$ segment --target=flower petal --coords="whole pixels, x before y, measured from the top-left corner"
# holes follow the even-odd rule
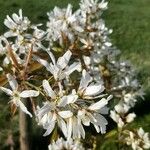
[[[63,118],[68,118],[72,117],[73,113],[72,112],[68,110],[69,111],[59,111],[58,114]]]
[[[50,133],[51,135],[51,133],[53,130],[55,126],[55,122],[56,121],[52,122],[51,123],[47,129],[47,130],[44,134],[43,136],[48,136]]]
[[[68,76],[73,72],[76,70],[79,71],[81,70],[81,64],[78,62],[76,62],[74,63],[67,68],[66,67],[65,74]]]
[[[15,90],[18,88],[18,84],[14,77],[10,74],[7,74],[8,81],[12,89]]]
[[[85,72],[87,71],[85,70],[82,71],[82,76],[79,88],[79,90],[87,87],[88,85],[92,80],[92,79],[89,74],[90,73]]]
[[[12,95],[13,93],[11,90],[3,87],[0,87],[0,89],[4,92],[9,95]]]
[[[108,100],[104,98],[101,99],[101,100],[95,103],[90,106],[89,107],[90,110],[98,110],[102,108],[106,105],[108,104]]]
[[[23,103],[19,100],[18,99],[17,103],[21,110],[27,114],[31,117],[32,117],[32,115],[27,109]]]
[[[58,125],[62,131],[65,136],[66,138],[67,136],[67,126],[64,120],[63,119],[59,119],[58,121]]]
[[[67,96],[63,96],[58,104],[60,107],[63,107],[67,105],[67,104],[74,103],[78,98],[78,96],[76,95],[71,94]]]
[[[52,89],[48,81],[47,80],[43,80],[43,87],[47,95],[51,97],[53,99],[57,98],[56,97],[56,94],[55,93]]]
[[[20,97],[24,98],[33,97],[37,97],[39,95],[39,91],[31,90],[24,90],[24,91],[20,93]]]
[[[72,54],[70,50],[68,50],[63,56],[58,58],[57,63],[58,66],[62,69],[63,69],[67,66]]]
[[[134,113],[129,113],[126,117],[126,122],[127,122],[129,123],[133,121],[136,116],[136,114]]]
[[[89,85],[86,89],[84,93],[85,97],[87,95],[88,96],[92,96],[97,95],[104,91],[104,89],[105,89],[103,85],[99,84],[94,84],[96,85]]]

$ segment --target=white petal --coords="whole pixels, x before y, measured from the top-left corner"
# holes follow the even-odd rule
[[[94,126],[96,130],[97,133],[101,132],[100,131],[100,127],[99,126],[94,124]]]
[[[68,110],[69,111],[59,111],[58,114],[63,118],[68,118],[72,117],[73,113],[72,112]]]
[[[81,64],[77,62],[74,63],[67,68],[66,67],[65,74],[68,76],[73,72],[76,70],[79,71],[81,70]]]
[[[19,23],[19,18],[17,14],[13,13],[12,16],[13,20],[17,23]]]
[[[5,27],[6,25],[9,29],[13,29],[17,26],[16,25],[12,19],[7,15],[7,19],[4,20],[4,21]]]
[[[56,97],[56,94],[55,93],[52,89],[48,81],[47,80],[43,80],[43,87],[47,95],[51,97],[53,99],[57,98]]]
[[[104,98],[99,101],[95,103],[90,106],[89,107],[90,110],[98,110],[104,107],[104,106],[108,104],[108,100]]]
[[[82,118],[82,123],[86,126],[90,126],[90,120],[88,116],[86,116]]]
[[[85,132],[83,127],[81,123],[81,121],[78,121],[79,130],[78,133],[78,137],[81,138],[79,135],[81,135],[84,140],[85,136]]]
[[[67,104],[74,103],[75,103],[78,98],[78,95],[75,95],[71,94],[67,96]]]
[[[97,122],[100,126],[102,124],[107,125],[109,123],[107,121],[101,114],[95,113],[95,117],[97,121]]]
[[[126,118],[126,122],[127,122],[129,123],[133,121],[136,116],[136,114],[135,113],[132,113],[128,114]]]
[[[23,103],[19,100],[17,102],[21,110],[27,114],[31,117],[32,117],[32,115],[27,109]]]
[[[70,4],[68,4],[66,12],[66,17],[69,17],[72,13],[72,5]]]
[[[63,56],[58,58],[57,65],[62,69],[63,69],[67,66],[72,54],[71,51],[68,50]]]
[[[110,116],[117,124],[119,122],[119,118],[120,118],[118,114],[117,115],[115,111],[110,111]]]
[[[72,134],[73,139],[78,138],[80,138],[79,129],[79,125],[77,123],[77,118],[75,117],[73,117],[73,122],[72,126],[73,132],[72,130],[73,134],[73,136]]]
[[[124,126],[124,123],[120,117],[119,120],[117,123],[118,123],[118,127],[121,128]]]
[[[39,118],[39,125],[43,125],[46,124],[47,121],[49,116],[46,114],[44,114],[41,119],[39,116],[38,120]],[[37,117],[38,117],[38,116],[37,115]]]
[[[10,59],[7,57],[5,57],[3,61],[3,65],[6,66],[10,63]]]
[[[68,101],[67,96],[63,96],[58,103],[59,108],[60,107],[63,107],[67,105],[68,103]]]
[[[97,112],[101,114],[108,114],[109,108],[105,106],[105,107],[102,108],[98,111]]]
[[[144,135],[144,130],[140,127],[137,132],[140,137],[143,137]]]
[[[104,89],[105,89],[103,85],[96,84],[94,85],[89,85],[86,89],[84,93],[85,97],[87,95],[88,96],[92,96],[97,95],[104,91]]]
[[[102,9],[107,9],[108,2],[105,2],[103,1],[99,4],[99,8]]]
[[[10,74],[7,74],[8,81],[12,89],[15,90],[18,88],[18,84],[14,77]]]
[[[94,114],[88,113],[87,114],[88,118],[89,116],[90,122],[94,123],[97,122],[97,121],[93,115]]]
[[[31,90],[24,90],[24,91],[20,93],[20,97],[24,98],[31,97],[37,97],[39,95],[39,91]]]
[[[130,107],[129,106],[125,104],[120,103],[116,105],[115,108],[116,112],[120,114],[121,113],[125,114],[127,111],[128,113],[128,111]]]
[[[70,117],[67,123],[68,134],[67,135],[67,139],[70,139],[72,134],[72,130],[73,122],[72,116],[71,119]]]
[[[22,16],[22,9],[19,9],[19,17],[21,21],[23,17]]]
[[[43,136],[48,136],[50,133],[51,135],[51,133],[53,130],[55,126],[55,122],[51,122],[51,123],[47,129],[47,130],[44,134]]]
[[[67,96],[63,96],[58,104],[60,107],[63,107],[67,105],[68,104],[70,104],[76,102],[76,101],[78,98],[78,96],[76,95],[71,94]]]
[[[13,93],[11,90],[3,87],[0,87],[1,90],[7,94],[11,96]]]
[[[54,65],[56,64],[56,61],[54,56],[48,49],[47,52],[49,55]]]
[[[84,61],[87,66],[89,66],[91,63],[91,58],[87,56],[83,56]]]
[[[90,76],[86,71],[87,70],[83,70],[82,73],[82,77],[80,83],[79,90],[83,88],[86,88],[88,85],[90,81],[91,83],[92,78]]]
[[[11,30],[5,33],[4,34],[4,35],[6,38],[16,36],[18,34],[15,33]]]
[[[106,119],[101,115],[97,113],[96,115],[95,113],[95,117],[97,121],[95,124],[101,127],[100,128],[102,134],[106,133],[106,126],[108,123]]]
[[[67,126],[64,120],[63,119],[59,119],[58,121],[58,125],[62,131],[65,136],[66,138],[67,136]]]

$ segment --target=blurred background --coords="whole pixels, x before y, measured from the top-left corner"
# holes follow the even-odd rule
[[[134,110],[138,117],[135,120],[131,125],[131,128],[139,128],[141,125],[146,131],[150,132],[150,0],[111,0],[108,5],[108,9],[103,15],[104,21],[105,19],[107,27],[113,29],[113,32],[110,38],[115,46],[122,51],[122,57],[125,59],[129,59],[135,67],[138,72],[138,77],[144,88],[145,92],[145,100],[139,100]],[[78,8],[79,0],[0,0],[0,35],[2,34],[7,30],[3,23],[6,15],[10,15],[15,12],[16,14],[20,8],[22,8],[24,16],[27,16],[34,24],[40,23],[44,24],[43,28],[45,27],[45,23],[48,17],[46,13],[54,8],[54,6],[65,7],[69,3],[73,4],[74,10]],[[0,95],[0,150],[5,150],[10,149],[8,145],[11,143],[15,145],[15,150],[19,149],[19,141],[18,116],[11,117],[10,110],[8,103],[8,99],[5,95],[1,94]],[[47,144],[45,148],[43,146],[41,147],[42,144],[48,142],[48,138],[42,137],[43,132],[41,128],[37,126],[35,122],[33,124],[33,133],[32,137],[34,150],[46,150]],[[116,149],[112,141],[113,140],[107,140],[100,149],[108,150]],[[100,137],[98,135],[98,142]]]

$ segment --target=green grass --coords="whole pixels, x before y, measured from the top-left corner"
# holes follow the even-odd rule
[[[103,15],[104,18],[108,27],[113,29],[113,33],[111,36],[112,41],[116,47],[122,51],[122,57],[131,60],[137,70],[139,70],[139,77],[144,86],[146,93],[146,100],[141,102],[136,106],[135,111],[139,116],[133,124],[131,124],[131,128],[137,128],[142,125],[146,130],[146,131],[150,131],[150,91],[150,0],[110,0],[109,4],[109,8]],[[47,17],[46,12],[47,12],[56,6],[65,7],[68,3],[72,3],[75,10],[78,6],[79,0],[10,0],[0,0],[0,34],[2,34],[6,29],[3,24],[4,19],[7,14],[11,15],[14,12],[18,12],[18,8],[22,8],[25,15],[29,17],[29,19],[35,23],[46,22]],[[0,118],[5,119],[1,115]],[[106,150],[106,147],[101,149]],[[114,148],[115,150],[115,145]]]
[[[111,2],[110,0],[109,10],[105,12],[106,23],[109,28],[113,28],[114,32],[111,37],[113,42],[122,52],[122,56],[131,60],[136,67],[140,72],[140,74],[142,77],[142,81],[146,89],[150,91],[150,58],[149,60],[150,54],[150,13],[149,4],[150,4],[149,0],[119,0],[112,0]]]

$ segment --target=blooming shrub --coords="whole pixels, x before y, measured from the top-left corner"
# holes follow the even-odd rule
[[[13,115],[18,107],[32,118],[32,114],[24,104],[25,100],[32,100],[33,109],[38,125],[42,126],[45,130],[44,136],[49,136],[57,127],[63,133],[63,137],[66,141],[61,138],[49,145],[49,150],[55,149],[84,149],[78,139],[86,139],[85,127],[93,125],[97,133],[104,134],[107,132],[106,128],[109,123],[106,118],[111,117],[113,121],[117,123],[118,127],[118,143],[124,145],[131,145],[134,150],[150,149],[150,141],[147,133],[141,128],[137,130],[130,130],[127,125],[134,120],[136,114],[130,111],[135,105],[138,97],[143,98],[143,92],[140,83],[137,81],[135,72],[131,64],[127,61],[120,60],[120,52],[117,48],[113,46],[108,36],[113,32],[106,27],[102,15],[103,11],[107,9],[107,2],[95,0],[81,0],[79,9],[73,12],[71,4],[63,9],[55,7],[53,11],[47,13],[48,17],[47,26],[45,31],[41,29],[42,24],[33,25],[27,17],[23,17],[21,9],[18,14],[13,14],[5,19],[4,24],[9,30],[0,37],[0,53],[2,61],[1,70],[3,75],[7,80],[11,89],[1,86],[0,89],[10,96],[10,103]],[[40,97],[41,105],[35,106],[34,101]]]

